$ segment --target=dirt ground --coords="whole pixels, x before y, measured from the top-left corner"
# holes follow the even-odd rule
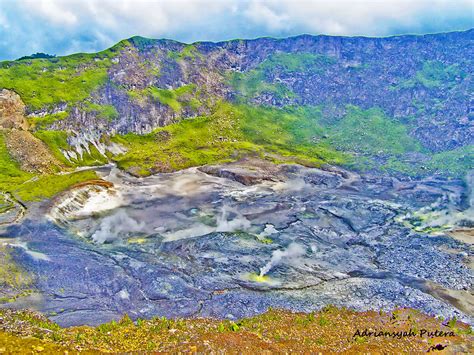
[[[474,336],[470,327],[454,319],[446,320],[431,317],[410,309],[402,309],[387,313],[371,311],[359,312],[327,306],[323,311],[307,314],[276,310],[271,310],[264,314],[236,322],[208,319],[173,319],[159,318],[133,321],[126,316],[117,322],[106,323],[94,328],[86,326],[62,328],[36,312],[0,310],[0,353],[13,354],[45,353],[50,354],[93,353],[104,352],[121,353],[125,352],[202,353],[320,353],[393,353],[473,353]]]

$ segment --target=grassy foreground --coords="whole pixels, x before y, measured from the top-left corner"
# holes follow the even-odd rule
[[[209,319],[175,319],[157,318],[150,320],[138,320],[134,322],[126,316],[119,321],[104,324],[94,328],[86,326],[66,328],[62,328],[36,313],[29,311],[0,310],[0,353],[70,353],[83,352],[87,353],[108,352],[206,352],[253,353],[265,351],[270,352],[315,352],[374,353],[417,353],[442,350],[448,352],[469,352],[473,350],[472,346],[474,338],[470,328],[454,319],[445,321],[424,315],[411,309],[402,309],[387,313],[371,311],[359,312],[331,307],[327,307],[316,313],[304,314],[278,310],[270,310],[264,314],[234,322]],[[368,332],[384,332],[384,336],[375,336]]]

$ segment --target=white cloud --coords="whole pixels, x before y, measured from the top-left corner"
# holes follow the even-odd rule
[[[289,13],[288,15],[286,11],[281,11],[281,8],[273,9],[268,2],[256,1],[252,1],[248,7],[245,11],[245,15],[252,21],[257,24],[262,24],[270,30],[288,30],[291,26]]]
[[[473,27],[473,9],[472,0],[274,0],[14,0],[0,0],[0,59],[13,58],[36,51],[47,51],[57,54],[66,54],[75,51],[96,51],[112,45],[119,40],[136,35],[158,38],[164,37],[188,42],[200,40],[218,40],[267,36],[279,37],[303,33],[343,35],[386,35],[404,32],[438,32]]]
[[[25,0],[17,2],[23,7],[23,11],[34,11],[40,16],[47,21],[49,21],[53,24],[63,25],[70,26],[74,25],[78,23],[78,18],[69,8],[69,1],[40,0]]]
[[[6,18],[5,14],[0,13],[0,27],[2,27],[6,29],[10,28],[9,27],[9,25],[7,17]]]
[[[417,31],[419,23],[427,16],[433,16],[432,21],[442,20],[453,16],[455,20],[458,15],[471,9],[471,23],[472,19],[473,3],[469,0],[459,0],[455,1],[439,0],[344,0],[335,1],[314,0],[252,0],[248,9],[248,18],[256,23],[262,24],[270,30],[275,29],[304,29],[308,32],[312,32],[339,35],[382,35],[389,34],[394,27],[401,27],[414,26],[413,31]]]

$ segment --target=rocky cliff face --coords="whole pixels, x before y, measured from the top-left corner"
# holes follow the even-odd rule
[[[212,115],[221,102],[267,108],[316,107],[320,115],[318,122],[329,129],[339,123],[355,107],[361,110],[379,110],[390,120],[400,125],[420,147],[416,152],[432,154],[463,149],[474,144],[474,115],[472,111],[473,30],[443,34],[381,38],[314,36],[306,35],[283,39],[262,38],[254,40],[238,40],[216,43],[202,42],[188,45],[168,40],[155,40],[136,37],[123,41],[106,51],[89,55],[80,54],[61,58],[26,60],[0,63],[0,86],[16,91],[26,103],[26,109],[33,131],[42,130],[65,131],[69,135],[68,142],[79,139],[87,143],[87,136],[106,137],[130,133],[147,134],[155,129],[193,117]],[[356,139],[352,151],[360,152]],[[346,144],[336,145],[336,149],[348,149]],[[322,135],[319,139],[328,139],[329,135]]]
[[[25,106],[21,99],[19,95],[12,91],[6,90],[4,89],[0,91],[0,128],[7,129],[11,129],[13,128],[27,130],[29,127],[28,123],[24,115],[25,113]]]
[[[53,157],[45,143],[35,137],[28,131],[29,125],[25,116],[25,106],[19,95],[12,91],[4,90],[0,90],[0,134],[5,135],[5,143],[8,150],[13,159],[18,162],[22,170],[29,172],[48,173],[56,171],[60,169],[61,165],[59,161]]]
[[[181,118],[208,113],[209,103],[195,110],[187,107],[178,112],[162,102],[146,97],[141,100],[131,98],[127,91],[151,88],[175,89],[190,84],[196,85],[203,100],[234,99],[242,95],[238,87],[232,86],[228,76],[242,74],[244,83],[249,76],[251,94],[246,99],[254,104],[276,106],[290,105],[323,105],[328,119],[336,119],[344,114],[346,104],[356,105],[363,108],[380,107],[389,115],[400,121],[410,121],[411,134],[430,150],[437,151],[451,149],[472,143],[474,128],[470,91],[472,84],[473,31],[422,36],[405,36],[386,38],[351,38],[320,36],[301,36],[282,40],[266,39],[217,43],[199,43],[191,47],[168,41],[142,41],[132,38],[130,47],[120,52],[109,70],[107,83],[92,94],[96,103],[114,105],[120,117],[110,122],[96,119],[93,113],[87,113],[78,106],[72,107],[69,119],[57,123],[54,128],[69,129],[88,122],[107,131],[143,133]],[[274,89],[277,84],[283,92]]]

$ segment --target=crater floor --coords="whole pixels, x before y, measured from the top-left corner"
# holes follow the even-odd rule
[[[133,318],[202,316],[235,319],[262,313],[270,307],[309,312],[331,304],[360,310],[377,309],[389,310],[399,306],[415,308],[429,314],[457,318],[472,324],[474,319],[472,288],[472,236],[460,241],[444,232],[456,224],[469,225],[472,215],[468,192],[461,181],[431,179],[402,181],[392,177],[363,176],[337,169],[320,170],[293,165],[274,165],[253,160],[219,166],[193,168],[170,174],[160,174],[145,178],[134,178],[113,167],[96,169],[107,183],[84,185],[68,191],[52,200],[30,205],[22,221],[5,227],[0,232],[10,246],[13,259],[34,279],[34,293],[7,305],[13,307],[33,306],[61,325],[97,324],[122,317],[125,312]],[[443,219],[444,229],[434,229],[428,218]]]

